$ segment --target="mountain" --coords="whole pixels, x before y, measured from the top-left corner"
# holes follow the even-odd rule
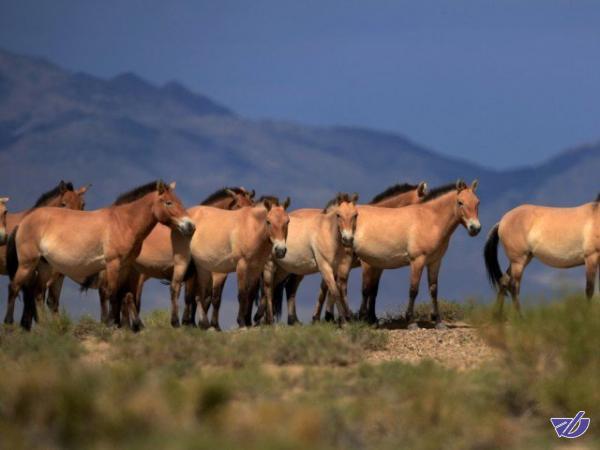
[[[592,200],[600,189],[600,142],[570,149],[536,166],[500,171],[442,155],[419,145],[400,135],[355,127],[317,127],[288,122],[247,119],[206,97],[192,92],[177,82],[156,86],[129,72],[107,80],[67,71],[43,59],[0,51],[0,194],[11,196],[11,209],[27,208],[40,193],[65,178],[78,184],[93,183],[87,198],[88,208],[97,208],[109,203],[123,190],[159,177],[178,181],[178,191],[186,203],[195,204],[222,185],[242,185],[262,193],[292,196],[292,207],[321,206],[338,191],[358,191],[365,202],[391,184],[426,180],[431,187],[461,178],[480,180],[480,217],[485,231],[475,238],[469,238],[461,228],[456,233],[442,267],[439,291],[444,298],[462,298],[471,295],[487,298],[492,296],[485,279],[481,253],[487,229],[497,222],[505,211],[521,203],[573,205]],[[407,297],[407,270],[400,270],[384,275],[381,293],[382,303],[393,308]],[[524,293],[540,293],[554,282],[556,272],[534,266],[524,278]],[[305,308],[312,302],[316,291],[316,280],[301,288],[300,299]],[[166,292],[154,285],[147,295],[165,307]],[[351,285],[351,297],[355,305],[360,294],[355,273]],[[96,303],[80,302],[78,293],[73,296],[90,311],[96,313]],[[575,280],[583,287],[582,274],[576,271]],[[427,301],[426,289],[421,290],[420,301]]]

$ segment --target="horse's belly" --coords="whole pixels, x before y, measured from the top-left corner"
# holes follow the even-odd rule
[[[76,255],[49,254],[43,257],[55,270],[75,280],[82,280],[103,270],[106,266],[104,256],[100,255],[90,258],[79,257]]]
[[[584,248],[582,240],[579,236],[569,236],[566,232],[561,236],[553,235],[550,238],[547,234],[543,236],[538,236],[535,231],[531,233],[529,238],[532,254],[542,262],[550,266],[560,268],[567,268],[577,266],[584,263]]]
[[[578,250],[574,250],[552,251],[552,249],[536,249],[534,252],[534,256],[540,260],[540,261],[549,266],[559,268],[568,268],[578,266],[584,264],[584,254],[582,249]]]
[[[319,270],[315,259],[312,255],[312,253],[304,255],[290,255],[289,253],[282,259],[277,259],[276,264],[287,272],[300,275],[306,275],[318,272]]]
[[[203,268],[211,272],[222,273],[228,273],[235,272],[237,267],[237,258],[230,254],[228,255],[219,255],[199,253],[194,253],[193,256],[195,262]]]

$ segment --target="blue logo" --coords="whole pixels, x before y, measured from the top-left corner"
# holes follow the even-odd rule
[[[585,411],[579,411],[575,417],[571,418],[551,418],[550,420],[559,438],[566,438],[573,439],[582,436],[587,430],[590,424],[590,418],[584,418]]]

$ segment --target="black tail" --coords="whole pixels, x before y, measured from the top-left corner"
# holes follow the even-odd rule
[[[80,285],[80,292],[86,292],[95,285],[98,284],[99,280],[99,273],[97,273],[87,277]]]
[[[277,319],[279,321],[282,315],[283,296],[286,284],[290,281],[290,277],[286,277],[283,281],[276,286],[273,291],[273,311],[274,315]]]
[[[488,278],[490,283],[494,288],[498,288],[498,286],[503,274],[498,261],[498,250],[499,236],[498,232],[499,224],[496,224],[489,233],[484,249],[484,257]]]
[[[7,254],[7,271],[11,280],[13,280],[18,268],[19,264],[17,251],[16,244],[16,234],[18,229],[18,225],[10,235],[7,242],[7,246],[6,250]]]

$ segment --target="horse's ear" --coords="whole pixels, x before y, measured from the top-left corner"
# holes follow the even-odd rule
[[[422,181],[423,182],[420,182],[417,188],[417,193],[418,197],[424,197],[427,193],[428,187],[426,182]]]
[[[64,180],[61,180],[59,184],[59,190],[60,194],[64,194],[68,189],[67,185]]]
[[[156,184],[156,190],[158,191],[159,195],[164,193],[167,189],[167,188],[163,181],[162,180],[158,180]]]
[[[230,197],[234,198],[236,197],[236,193],[232,190],[228,188],[226,188],[225,191]]]
[[[471,186],[471,190],[474,192],[475,192],[478,186],[478,180],[476,179],[472,182]]]
[[[359,198],[359,194],[357,193],[353,193],[350,199],[351,203],[355,205],[357,202]]]
[[[458,179],[456,183],[456,190],[459,192],[467,188],[467,186],[465,182],[461,179]]]
[[[0,197],[0,203],[3,203],[4,204],[8,202],[9,201],[9,197]]]
[[[176,181],[172,181],[168,186],[170,190],[175,190],[176,186]]]
[[[264,199],[263,202],[263,204],[267,211],[270,211],[272,207],[272,204],[270,200],[268,199]]]
[[[254,198],[256,194],[255,190],[254,189],[250,192],[249,197],[250,199],[254,199]]]
[[[285,200],[282,206],[284,210],[288,210],[287,209],[290,205],[291,204],[291,200],[289,196],[285,199]]]
[[[80,196],[85,194],[92,185],[91,183],[88,184],[84,186],[83,186],[76,191],[77,194],[80,195]]]

